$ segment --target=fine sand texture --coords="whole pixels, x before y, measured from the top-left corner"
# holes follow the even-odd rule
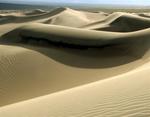
[[[0,117],[149,117],[150,115],[150,34],[150,13],[138,13],[116,12],[111,13],[97,12],[92,12],[75,10],[68,8],[63,7],[48,11],[37,9],[30,11],[0,11]]]

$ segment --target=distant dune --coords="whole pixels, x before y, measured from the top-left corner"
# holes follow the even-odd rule
[[[0,117],[72,117],[92,117],[96,116],[101,117],[120,117],[124,116],[131,117],[146,117],[150,116],[150,100],[149,102],[150,95],[149,91],[150,87],[150,82],[149,77],[150,73],[150,13],[138,13],[116,12],[110,13],[100,12],[92,12],[77,10],[65,7],[62,7],[51,10],[52,11],[38,9],[27,11],[8,11],[0,11]]]

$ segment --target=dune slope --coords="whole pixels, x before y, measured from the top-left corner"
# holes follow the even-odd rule
[[[48,116],[59,117],[75,117],[91,117],[95,116],[104,117],[104,116],[109,117],[117,117],[124,116],[133,117],[138,116],[145,117],[150,115],[150,101],[149,103],[150,95],[149,90],[150,86],[149,79],[148,74],[149,76],[149,67],[143,69],[135,71],[122,75],[108,79],[83,86],[60,92],[45,96],[22,102],[8,106],[2,107],[0,110],[0,114],[1,116],[10,117],[14,116],[19,117],[26,117],[28,114],[28,117],[39,117],[43,116],[50,117]]]

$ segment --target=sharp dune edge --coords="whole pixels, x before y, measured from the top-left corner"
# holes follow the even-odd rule
[[[121,117],[125,116],[130,117],[150,117],[150,76],[150,18],[149,20],[150,13],[131,13],[117,12],[111,13],[79,11],[62,7],[50,11],[46,11],[38,9],[31,11],[20,11],[0,12],[0,117],[97,117]]]

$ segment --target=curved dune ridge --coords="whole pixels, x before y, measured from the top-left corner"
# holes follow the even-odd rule
[[[60,26],[48,25],[37,23],[34,24],[30,24],[19,28],[12,32],[16,37],[14,35],[14,38],[9,41],[11,41],[16,40],[13,42],[24,41],[25,41],[29,39],[42,40],[43,40],[44,43],[44,40],[56,43],[60,43],[70,45],[82,46],[93,47],[98,47],[108,45],[117,44],[121,44],[135,42],[135,43],[139,41],[147,41],[149,40],[150,32],[150,28],[134,32],[125,33],[113,32],[100,31],[86,30],[81,29],[77,28],[73,28]],[[9,33],[5,35],[2,37],[9,38],[6,36],[9,36]],[[144,40],[143,38],[144,35]],[[11,33],[10,35],[12,35]],[[7,39],[6,40],[7,42]]]
[[[149,87],[150,89],[149,79],[150,67],[150,24],[149,13],[134,13],[116,12],[112,13],[96,12],[92,12],[75,10],[68,8],[62,7],[49,11],[38,9],[31,11],[0,11],[0,117],[61,117],[92,117],[96,116],[101,117],[120,117],[124,116],[133,117],[146,117],[150,116]]]

